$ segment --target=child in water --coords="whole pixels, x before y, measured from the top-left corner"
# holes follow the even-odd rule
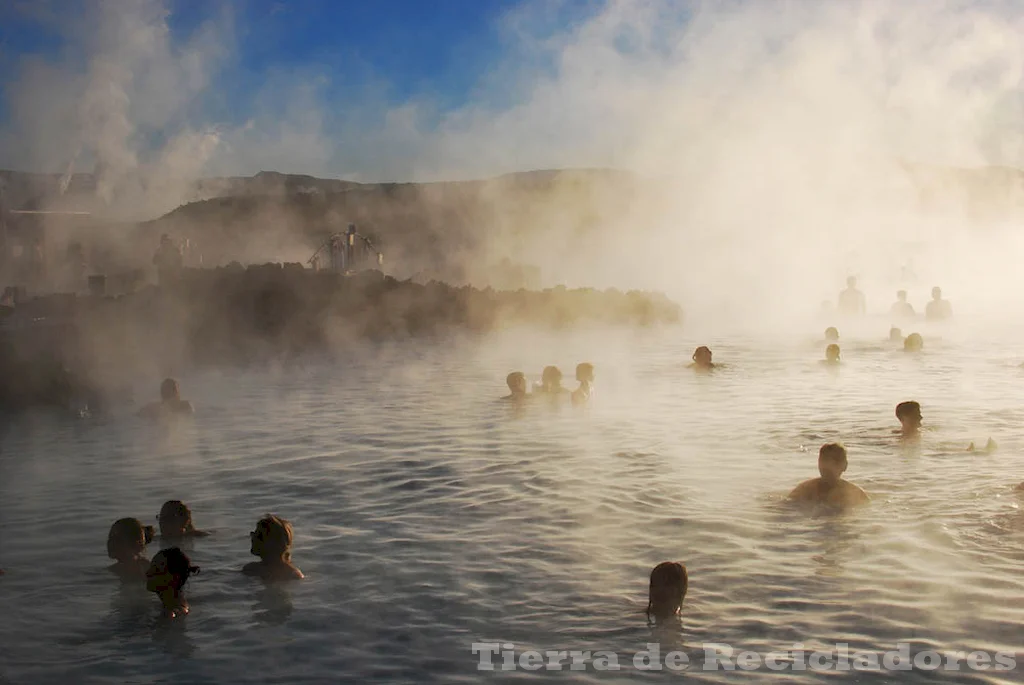
[[[160,389],[161,402],[153,402],[139,410],[139,416],[146,418],[156,418],[175,415],[185,416],[194,414],[194,409],[189,401],[180,399],[180,386],[174,378],[166,378],[162,383]]]
[[[165,539],[179,539],[189,537],[204,537],[210,533],[195,529],[190,508],[180,500],[171,500],[164,503],[158,516],[159,527],[161,537]]]
[[[818,462],[820,477],[803,482],[794,489],[788,497],[791,501],[822,504],[837,508],[843,508],[860,505],[870,501],[868,495],[859,487],[841,478],[848,465],[846,448],[840,443],[829,443],[820,447]]]
[[[137,518],[123,518],[116,521],[112,526],[108,535],[107,547],[108,557],[117,561],[107,568],[124,581],[140,580],[144,578],[150,562],[143,554],[146,545],[152,541],[153,530],[152,526],[144,526]]]
[[[190,576],[200,573],[200,567],[192,565],[188,556],[176,546],[159,552],[155,555],[146,573],[146,586],[148,590],[157,594],[163,606],[164,617],[175,618],[189,614],[189,605],[182,595],[182,590]]]
[[[649,601],[646,612],[649,620],[662,621],[678,616],[688,588],[688,574],[685,566],[678,562],[662,562],[655,567],[650,574]]]
[[[573,405],[578,406],[588,402],[592,394],[592,386],[594,379],[594,368],[592,364],[588,363],[579,363],[576,368],[576,380],[581,384],[576,390],[572,392],[571,399]]]
[[[267,514],[257,523],[255,531],[251,532],[251,554],[260,557],[260,561],[246,564],[241,571],[247,575],[260,577],[264,580],[304,579],[302,572],[291,563],[291,547],[293,539],[293,530],[290,522],[275,515]]]

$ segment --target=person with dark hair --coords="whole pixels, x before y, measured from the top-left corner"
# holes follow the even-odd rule
[[[146,570],[150,562],[143,554],[146,545],[152,541],[154,531],[151,526],[144,526],[137,518],[123,518],[118,520],[112,525],[108,534],[107,547],[107,555],[116,562],[107,568],[125,581],[140,580],[144,578]]]
[[[895,415],[901,425],[901,429],[898,432],[904,437],[916,437],[919,435],[922,422],[922,417],[920,404],[916,401],[905,401],[897,404],[895,411]]]
[[[250,533],[251,543],[251,554],[260,557],[260,561],[246,564],[241,571],[247,575],[259,577],[265,580],[277,580],[300,579],[304,577],[302,573],[291,561],[291,550],[293,539],[293,529],[290,522],[273,514],[266,514],[257,524],[255,530]]]
[[[571,393],[571,400],[573,405],[578,406],[585,404],[589,401],[593,391],[592,387],[594,379],[594,366],[590,363],[584,362],[577,365],[576,370],[576,379],[580,384],[578,388]]]
[[[819,451],[818,464],[820,477],[808,480],[800,484],[789,494],[788,499],[795,502],[820,504],[837,508],[845,508],[866,503],[871,500],[860,487],[841,478],[848,466],[847,451],[841,443],[830,443],[822,446]]]
[[[168,539],[179,539],[187,537],[203,537],[210,534],[196,529],[193,524],[191,510],[186,504],[179,500],[168,500],[161,508],[158,519],[161,538]]]
[[[157,418],[177,415],[181,416],[194,414],[194,408],[189,401],[181,399],[178,381],[172,378],[167,378],[161,383],[160,390],[161,400],[147,405],[139,411],[139,415],[146,418]]]
[[[712,351],[706,346],[699,346],[694,352],[692,356],[693,363],[689,365],[689,368],[706,371],[715,368],[716,365],[712,362]]]
[[[529,398],[527,391],[527,379],[523,372],[516,371],[509,373],[506,379],[510,394],[501,398],[502,400],[519,402]]]
[[[562,386],[562,382],[563,374],[557,366],[546,366],[542,372],[542,379],[540,385],[535,387],[535,392],[548,395],[555,396],[562,395],[570,391]]]
[[[688,576],[686,567],[678,562],[661,562],[650,573],[649,600],[646,612],[649,620],[662,621],[672,618],[678,615],[688,589]]]
[[[160,599],[165,617],[173,618],[189,614],[189,606],[182,594],[183,587],[191,576],[200,573],[200,568],[191,564],[189,557],[179,548],[173,547],[158,552],[154,557],[145,574],[147,590],[155,593]]]

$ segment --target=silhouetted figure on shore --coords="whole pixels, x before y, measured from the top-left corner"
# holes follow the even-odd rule
[[[907,293],[904,289],[897,292],[897,300],[892,306],[890,310],[891,317],[896,320],[900,320],[911,319],[915,317],[915,312],[912,305],[907,300]]]
[[[162,383],[160,389],[161,400],[150,404],[144,407],[139,411],[139,415],[146,418],[157,418],[175,416],[188,416],[194,414],[194,409],[190,401],[180,399],[180,390],[178,382],[171,378],[166,378]]]
[[[663,621],[673,618],[679,614],[688,589],[688,574],[685,566],[678,562],[662,562],[655,567],[650,574],[649,601],[646,611],[649,621]]]
[[[869,502],[869,496],[858,486],[841,478],[848,466],[846,447],[839,443],[830,443],[822,446],[819,451],[818,464],[820,477],[803,482],[790,493],[789,499],[798,502],[820,504],[837,508],[845,508]]]
[[[857,282],[856,277],[850,276],[847,280],[847,288],[839,293],[838,302],[838,309],[841,314],[849,316],[859,316],[865,314],[866,310],[865,296],[856,288]]]
[[[712,360],[713,355],[710,349],[706,346],[699,346],[694,352],[692,356],[693,363],[689,364],[689,368],[693,368],[702,371],[709,371],[716,367]]]
[[[594,379],[594,368],[592,364],[584,362],[577,365],[576,370],[576,379],[580,384],[578,388],[572,392],[571,397],[572,404],[577,406],[585,404],[589,401],[592,393],[592,386]]]
[[[942,293],[940,287],[934,287],[931,292],[932,296],[932,300],[927,304],[925,314],[926,320],[931,321],[943,321],[952,317],[952,310],[950,302],[942,299]]]
[[[179,548],[174,547],[160,551],[155,555],[146,572],[146,588],[156,594],[161,601],[164,618],[176,618],[189,614],[189,606],[182,594],[183,588],[191,576],[200,573],[200,568],[191,564],[189,557]]]
[[[508,374],[506,381],[511,394],[501,398],[502,400],[519,402],[527,400],[529,396],[527,392],[527,380],[525,374],[519,371]]]
[[[923,339],[921,335],[917,333],[910,333],[904,341],[904,352],[915,353],[923,351]]]
[[[183,265],[183,256],[180,248],[173,242],[168,234],[162,234],[159,246],[153,258],[153,262],[157,268],[159,284],[165,285],[174,281],[179,273]]]

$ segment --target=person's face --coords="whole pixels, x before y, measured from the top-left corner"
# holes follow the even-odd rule
[[[904,414],[903,421],[903,425],[918,426],[922,423],[922,417],[920,409],[914,409]]]
[[[847,468],[847,459],[837,460],[833,458],[825,457],[819,457],[819,471],[822,478],[828,481],[838,481]]]
[[[187,526],[187,518],[183,516],[177,511],[162,514],[159,519],[161,534],[168,537],[179,537],[185,534]]]
[[[705,365],[709,365],[712,361],[712,353],[708,350],[698,350],[695,355],[695,360],[698,364]]]
[[[153,559],[146,573],[146,586],[148,591],[159,593],[174,589],[175,585],[175,579],[173,574],[168,570],[166,559],[162,554],[158,554]]]

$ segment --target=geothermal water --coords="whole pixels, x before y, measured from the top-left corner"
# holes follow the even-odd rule
[[[39,416],[6,423],[0,458],[0,596],[0,680],[12,683],[264,683],[513,681],[533,676],[587,683],[632,680],[631,656],[652,641],[690,654],[687,677],[706,682],[733,680],[736,674],[702,670],[704,643],[723,643],[760,653],[849,643],[851,649],[884,652],[907,640],[916,649],[1014,651],[1024,622],[1024,502],[1010,488],[1024,478],[1024,409],[1016,399],[1024,373],[1020,348],[973,328],[922,329],[927,350],[913,358],[884,342],[889,322],[878,319],[853,328],[840,324],[844,360],[837,374],[822,367],[824,321],[769,338],[697,337],[688,329],[640,332],[592,331],[564,334],[507,332],[476,340],[410,343],[277,368],[182,375],[183,391],[197,406],[195,421],[170,431],[131,417],[129,406],[103,422]],[[172,497],[191,504],[197,526],[214,534],[185,545],[202,572],[186,586],[193,613],[171,624],[158,619],[157,600],[140,589],[125,589],[106,571],[105,536],[115,518],[132,515],[153,524],[161,504]],[[846,442],[851,462],[847,476],[874,496],[871,506],[843,515],[809,515],[780,501],[797,482],[816,475],[816,448],[833,439]],[[533,404],[520,413],[499,402],[507,371],[522,369],[536,382],[544,364],[559,364],[569,381],[579,360],[597,365],[597,393],[587,410]],[[521,650],[609,650],[620,654],[621,672],[479,672],[473,642],[511,643]],[[268,510],[289,518],[295,526],[294,558],[307,580],[270,588],[237,572],[250,558],[248,531]],[[664,559],[685,562],[691,584],[679,627],[651,629],[644,617],[649,571]],[[902,447],[893,435],[895,403],[920,400],[928,429],[917,449]],[[707,343],[725,366],[707,377],[684,368],[695,345]],[[1018,671],[939,674],[983,683],[1019,681]],[[747,678],[828,680],[834,673],[760,671]],[[869,679],[931,682],[937,675],[918,671],[861,676]],[[995,454],[965,452],[991,435],[1000,445]],[[139,394],[155,393],[155,378]]]

